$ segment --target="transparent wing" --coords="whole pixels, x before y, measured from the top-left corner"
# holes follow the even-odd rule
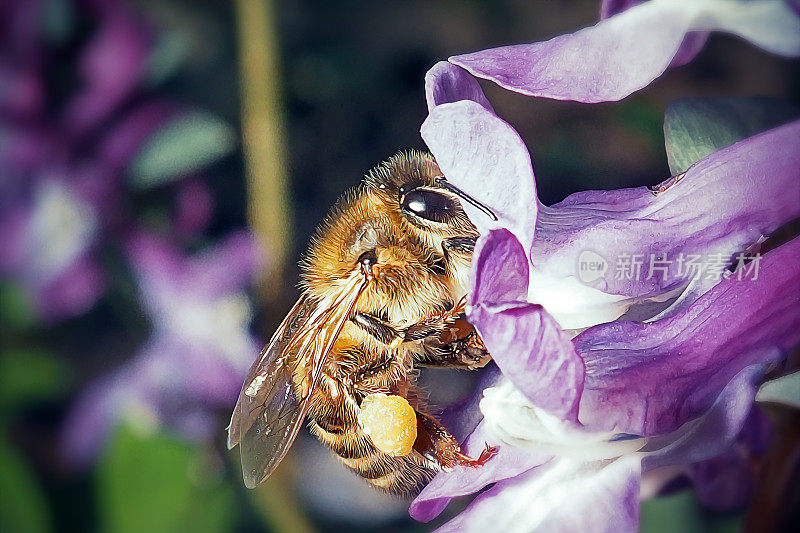
[[[337,297],[317,303],[306,295],[302,296],[291,310],[249,371],[238,399],[228,430],[228,448],[240,445],[244,482],[251,489],[268,477],[285,455],[298,432],[308,410],[308,400],[315,388],[328,355],[345,323],[352,315],[355,305],[367,282],[355,278]],[[296,369],[303,365],[310,366],[309,378],[300,391],[295,385],[293,377]]]

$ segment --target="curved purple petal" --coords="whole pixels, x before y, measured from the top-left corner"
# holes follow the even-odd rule
[[[132,237],[127,246],[127,254],[138,275],[143,298],[153,306],[155,302],[163,298],[169,298],[180,291],[185,277],[184,271],[183,258],[175,246],[163,239],[146,233],[139,233]]]
[[[142,146],[147,138],[171,117],[175,114],[175,110],[164,102],[157,101],[144,104],[132,111],[110,130],[103,140],[98,150],[101,157],[108,166],[116,172],[124,170]]]
[[[529,268],[527,259],[521,245],[510,231],[503,229],[489,231],[487,235],[481,237],[476,244],[473,254],[471,273],[471,292],[469,296],[471,305],[486,304],[496,304],[508,302],[525,302],[528,289]]]
[[[475,326],[498,367],[533,404],[554,414],[577,422],[577,411],[583,380],[583,362],[576,353],[570,339],[553,319],[539,305],[525,303],[528,272],[528,266],[523,248],[508,230],[493,230],[479,240],[473,257],[471,302],[467,313],[470,323]]]
[[[123,371],[103,377],[85,387],[67,415],[60,438],[62,455],[71,467],[82,468],[88,465],[100,450],[105,442],[119,415],[125,389],[128,385]]]
[[[671,465],[684,466],[708,460],[728,449],[740,433],[753,409],[753,399],[757,385],[763,375],[765,364],[756,364],[743,369],[726,385],[708,410],[699,417],[686,423],[675,431],[664,435],[651,438],[647,446],[641,451],[644,455],[642,463],[645,471]]]
[[[690,62],[704,47],[710,32],[690,32],[686,36],[672,60],[669,67],[676,67],[684,65]],[[605,19],[622,12],[636,5],[643,3],[644,0],[602,0],[600,10],[600,18]]]
[[[754,479],[752,470],[739,450],[735,448],[731,448],[712,459],[690,466],[689,475],[699,501],[705,506],[717,512],[730,512],[745,508],[751,498],[754,491]]]
[[[605,19],[618,14],[634,6],[642,3],[647,0],[602,0],[600,7],[600,20]]]
[[[709,409],[724,387],[745,367],[776,360],[790,348],[800,343],[800,269],[795,258],[800,254],[800,237],[760,257],[760,270],[757,276],[740,271],[720,283],[680,313],[651,323],[619,322],[600,325],[585,331],[573,341],[587,366],[580,414],[581,421],[593,427],[644,435],[654,435],[672,431]]]
[[[583,386],[584,364],[575,351],[570,339],[560,327],[540,306],[533,304],[520,304],[514,307],[474,306],[469,316],[470,322],[475,325],[498,367],[533,404],[555,415],[574,422],[578,421],[578,407]]]
[[[585,531],[590,523],[591,531],[601,533],[633,533],[637,531],[639,519],[640,461],[636,456],[626,456],[615,460],[587,463],[570,461],[565,459],[555,460],[540,468],[535,468],[514,478],[501,481],[480,495],[461,513],[438,529],[437,533],[456,532],[463,533],[493,531],[516,531],[558,533]]]
[[[584,327],[619,317],[632,302],[648,298],[665,298],[682,290],[694,276],[719,279],[725,268],[737,261],[737,254],[800,215],[800,120],[744,140],[712,154],[694,165],[679,179],[657,194],[645,188],[580,192],[551,207],[540,209],[532,252],[529,301],[542,304],[565,328]],[[587,254],[607,266],[601,275],[588,278],[579,269]],[[585,314],[595,302],[600,309],[609,308],[611,315],[598,318]],[[564,295],[573,290],[583,291],[580,306],[571,305]]]
[[[739,435],[733,445],[721,455],[692,465],[688,471],[699,500],[704,506],[719,512],[728,512],[744,508],[750,500],[755,487],[754,464],[758,457],[765,452],[771,428],[769,420],[758,408],[753,407]]]
[[[492,229],[506,228],[514,234],[527,252],[532,245],[537,213],[536,188],[529,154],[522,140],[512,127],[476,102],[469,100],[438,105],[432,109],[421,128],[421,134],[447,179],[492,210],[499,220],[492,220],[483,212],[465,202],[464,208],[481,233],[485,234]]]
[[[680,67],[689,63],[703,50],[710,34],[709,32],[688,32],[678,50],[669,65],[670,68]]]
[[[495,364],[490,363],[480,371],[480,377],[472,393],[459,401],[446,407],[438,417],[440,421],[460,443],[464,443],[469,435],[473,433],[483,419],[483,415],[478,407],[483,396],[483,391],[487,388],[495,386],[502,378],[502,374]]]
[[[481,78],[488,79],[507,89],[527,95],[585,102],[617,101],[648,85],[665,71],[678,54],[685,37],[690,31],[720,30],[736,34],[771,52],[791,56],[800,55],[800,20],[784,2],[776,0],[749,3],[740,1],[720,2],[699,1],[673,2],[653,1],[634,6],[591,27],[544,42],[501,47],[452,57],[448,60]]]
[[[451,63],[442,61],[432,67],[425,75],[425,93],[429,112],[438,105],[455,102],[462,100],[471,100],[479,104],[488,111],[494,113],[493,108],[484,94],[476,79],[465,70]]]

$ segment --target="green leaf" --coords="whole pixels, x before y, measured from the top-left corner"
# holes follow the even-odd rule
[[[10,409],[33,402],[59,397],[67,391],[71,382],[71,375],[65,361],[46,351],[28,348],[19,348],[5,350],[0,356],[0,409]]]
[[[41,25],[44,36],[50,44],[59,45],[65,43],[72,33],[75,26],[75,19],[74,6],[67,0],[45,0],[40,6]]]
[[[24,457],[11,447],[4,435],[0,435],[0,496],[0,531],[9,532],[27,532],[34,533],[52,531],[52,523],[50,514],[45,497],[33,472]]]
[[[697,504],[692,492],[686,491],[671,495],[651,499],[644,502],[641,508],[640,533],[670,533],[678,531],[686,533],[702,532],[704,524]]]
[[[4,329],[20,331],[26,330],[33,326],[35,319],[34,312],[29,297],[22,287],[9,283],[2,283],[0,286],[0,323],[3,324]]]
[[[685,491],[651,499],[641,503],[640,533],[672,533],[678,531],[685,533],[732,533],[740,531],[743,519],[742,515],[721,515],[712,513],[703,509],[697,500],[693,491]]]
[[[192,44],[191,38],[179,29],[170,27],[170,31],[161,32],[155,45],[149,57],[146,72],[147,83],[152,87],[159,85],[172,76],[182,65],[190,54]]]
[[[670,170],[673,176],[684,172],[693,164],[709,155],[738,141],[785,123],[800,115],[800,109],[788,103],[768,98],[730,98],[726,99],[682,99],[671,102],[667,107],[664,125],[667,156]]]
[[[760,402],[768,402],[781,404],[800,409],[800,372],[795,372],[767,382],[760,387],[756,396],[756,400]]]
[[[98,491],[104,530],[122,533],[153,532],[200,533],[232,530],[234,494],[232,486],[226,485],[204,458],[202,450],[183,440],[162,433],[145,434],[131,427],[121,426],[115,433],[98,467]]]
[[[214,115],[202,112],[194,112],[180,116],[169,122],[148,139],[133,161],[129,170],[132,184],[143,189],[173,181],[202,168],[230,153],[235,147],[235,132],[227,123]]]

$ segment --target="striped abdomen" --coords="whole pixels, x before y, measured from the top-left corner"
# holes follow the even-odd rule
[[[309,413],[310,429],[322,442],[337,454],[341,462],[357,474],[376,487],[391,493],[409,497],[416,496],[436,474],[432,463],[415,451],[406,456],[394,457],[380,451],[372,443],[368,436],[363,433],[357,421],[354,399],[350,395],[331,398],[325,393],[321,400],[313,403]]]

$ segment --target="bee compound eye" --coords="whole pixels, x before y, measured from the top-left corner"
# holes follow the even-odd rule
[[[363,253],[362,253],[358,260],[359,263],[365,266],[374,266],[377,262],[377,256],[374,250],[369,250]]]
[[[401,208],[404,212],[412,214],[420,218],[441,223],[446,222],[454,217],[457,211],[457,205],[454,199],[447,195],[433,190],[423,189],[414,189],[403,195],[401,202]]]

